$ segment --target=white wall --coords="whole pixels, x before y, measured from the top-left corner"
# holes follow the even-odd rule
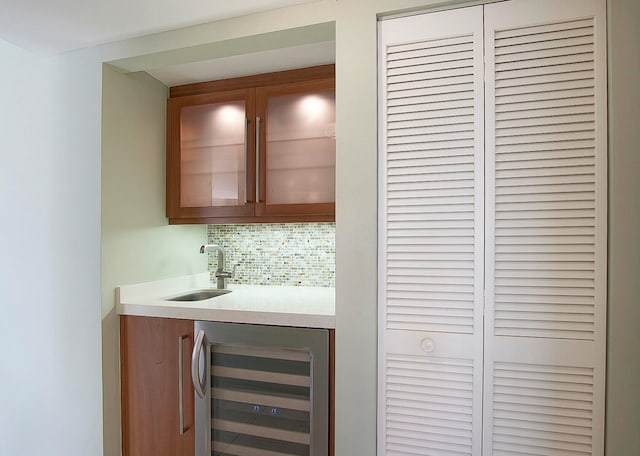
[[[199,253],[199,247],[207,241],[205,225],[183,225],[169,226],[165,214],[165,107],[168,90],[165,86],[145,73],[120,74],[105,64],[102,83],[102,317],[112,311],[114,304],[114,289],[117,285],[162,279],[162,278],[207,271],[207,257]]]
[[[609,88],[609,122],[610,128],[609,175],[609,280],[607,370],[607,399],[606,445],[607,454],[611,456],[640,455],[640,356],[638,352],[640,340],[640,90],[637,85],[640,80],[640,3],[636,0],[609,0],[609,53],[610,65]]]
[[[165,214],[165,107],[167,88],[145,73],[120,74],[105,64],[102,75],[102,233],[102,317],[104,422],[104,455],[118,455],[120,448],[119,327],[115,306],[115,286],[207,271],[207,257],[199,253],[199,247],[206,242],[206,225],[168,226]]]
[[[43,60],[0,40],[0,155],[0,344],[2,351],[0,366],[0,454],[16,456],[48,455],[81,456],[101,454],[102,430],[99,284],[99,146],[100,75],[94,61],[84,53],[76,53],[50,60]]]

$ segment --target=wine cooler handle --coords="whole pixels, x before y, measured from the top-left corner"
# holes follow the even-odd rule
[[[200,358],[200,353],[203,348],[204,344],[205,334],[203,330],[200,330],[196,338],[192,354],[191,371],[192,382],[196,393],[200,398],[205,398],[205,386],[202,382],[200,378],[200,368],[199,364]]]

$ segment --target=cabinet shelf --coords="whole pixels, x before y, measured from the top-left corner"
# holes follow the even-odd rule
[[[304,137],[282,138],[269,138],[268,141],[269,144],[282,143],[297,142],[301,142],[315,140],[335,140],[335,136],[306,136]]]
[[[233,142],[220,142],[208,140],[194,140],[190,141],[181,141],[181,147],[183,151],[191,150],[210,149],[214,148],[231,147],[243,147],[245,143],[241,141]]]

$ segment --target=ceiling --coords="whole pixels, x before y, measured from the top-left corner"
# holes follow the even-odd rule
[[[105,43],[238,16],[314,1],[308,0],[125,0],[0,0],[0,38],[21,47],[42,55],[52,55]]]

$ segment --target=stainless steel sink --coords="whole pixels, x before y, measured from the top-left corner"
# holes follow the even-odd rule
[[[231,292],[231,290],[221,289],[200,289],[202,290],[197,290],[184,294],[173,297],[167,298],[164,300],[171,301],[199,301],[208,299],[226,294]]]

